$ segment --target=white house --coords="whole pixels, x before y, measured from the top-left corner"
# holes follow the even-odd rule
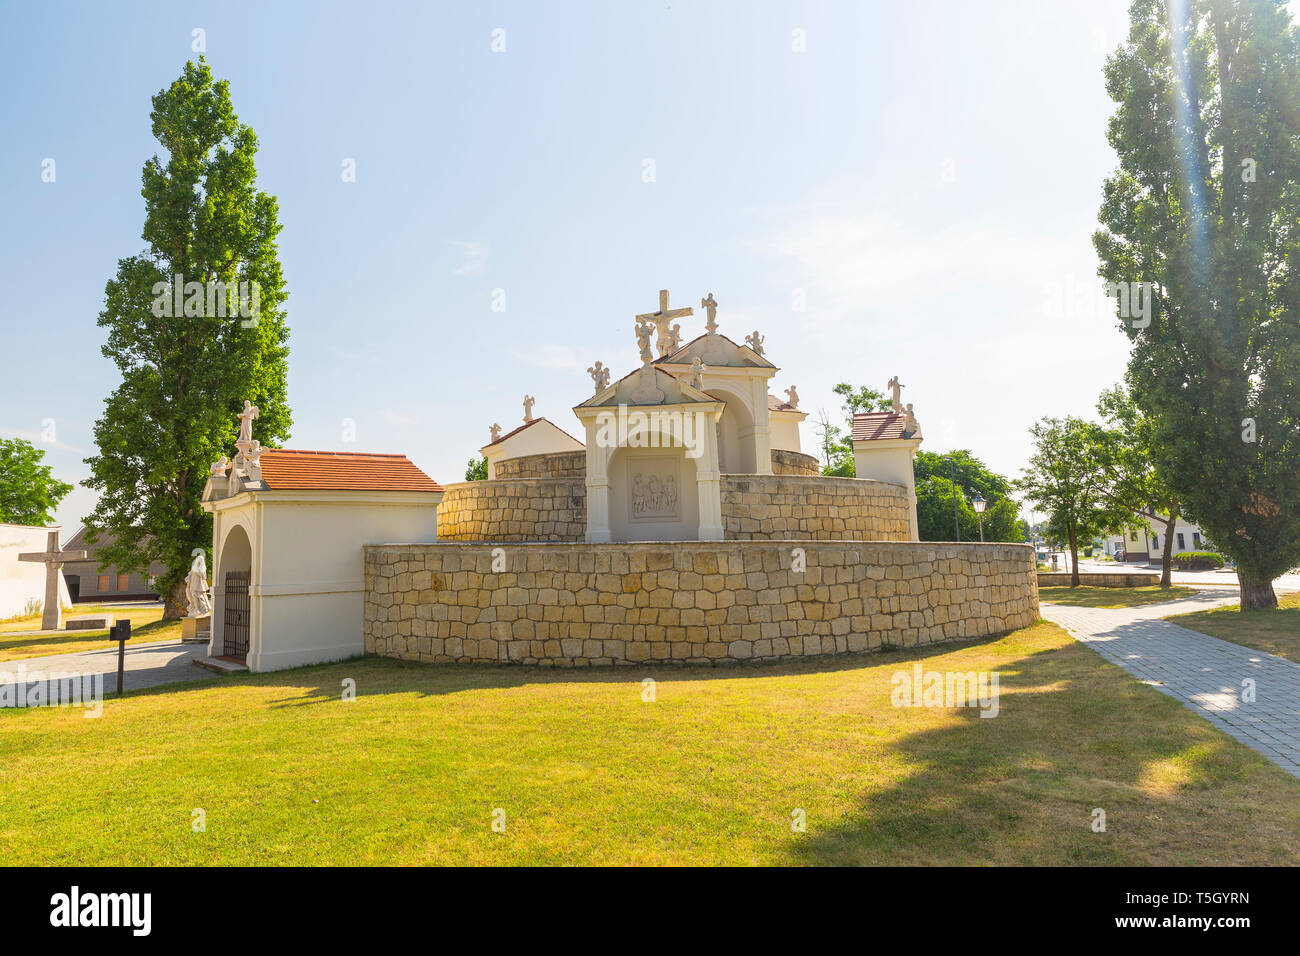
[[[1165,523],[1161,521],[1152,521],[1142,516],[1135,516],[1135,526],[1124,533],[1109,536],[1103,541],[1105,553],[1112,556],[1121,551],[1125,553],[1127,562],[1142,563],[1158,562],[1163,559]],[[1188,551],[1209,550],[1204,534],[1198,526],[1180,518],[1176,521],[1172,554]]]
[[[910,504],[912,540],[919,540],[919,530],[913,461],[923,437],[919,426],[912,414],[910,404],[905,412],[857,413],[853,417],[852,438],[856,476],[903,485],[907,490]]]
[[[51,532],[58,530],[57,526],[46,527],[0,523],[0,620],[23,615],[34,605],[43,605],[47,586],[47,568],[43,563],[19,560],[19,553],[37,553],[46,551]],[[62,570],[59,570],[57,587],[62,608],[67,610],[72,605]]]
[[[486,458],[489,479],[496,478],[496,462],[535,455],[584,451],[584,445],[544,417],[529,420],[507,434],[502,435],[480,449],[482,455]]]

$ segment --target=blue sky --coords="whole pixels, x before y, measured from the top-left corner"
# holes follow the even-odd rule
[[[537,397],[534,412],[576,432],[572,406],[591,393],[586,367],[599,358],[621,376],[637,364],[633,314],[654,309],[660,287],[682,306],[714,293],[721,330],[738,341],[757,328],[779,373],[773,391],[797,384],[803,408],[840,414],[830,386],[842,380],[878,387],[898,373],[933,451],[968,446],[1002,473],[1017,474],[1029,451],[1027,428],[1040,415],[1091,412],[1098,391],[1121,376],[1127,348],[1100,300],[1091,243],[1102,180],[1115,163],[1103,134],[1110,109],[1100,69],[1126,30],[1125,2],[657,3],[336,4],[0,4],[0,213],[0,286],[4,299],[0,434],[39,441],[60,478],[85,478],[93,424],[117,379],[95,321],[117,260],[142,250],[141,166],[158,148],[149,131],[150,97],[180,74],[200,27],[214,73],[229,80],[236,112],[259,136],[259,184],[281,202],[280,251],[289,289],[291,447],[404,452],[440,482],[458,481],[493,423],[518,424],[525,391]],[[58,510],[69,534],[94,501],[81,487]],[[56,160],[56,182],[41,182],[43,159]],[[492,53],[492,30],[504,29],[506,52]],[[356,183],[339,176],[344,159],[356,160]],[[493,289],[505,290],[505,312],[492,311]],[[683,324],[688,337],[703,330],[700,314]],[[345,442],[344,419],[355,420],[355,442]],[[815,450],[810,419],[803,447]]]

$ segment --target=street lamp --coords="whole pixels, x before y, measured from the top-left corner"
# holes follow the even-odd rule
[[[982,515],[985,509],[987,502],[977,491],[972,501],[972,505],[979,518],[979,530],[981,543],[985,542],[982,527]]]

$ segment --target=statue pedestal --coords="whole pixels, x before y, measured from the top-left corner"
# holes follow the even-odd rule
[[[182,618],[182,643],[209,643],[211,636],[211,621],[210,616],[198,617],[200,618],[188,617]]]

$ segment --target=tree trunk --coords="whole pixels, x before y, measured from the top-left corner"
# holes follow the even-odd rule
[[[1072,528],[1068,534],[1068,542],[1070,550],[1071,560],[1071,587],[1078,587],[1080,583],[1078,564],[1078,554],[1077,535]]]
[[[1277,599],[1271,580],[1260,579],[1245,571],[1239,566],[1237,571],[1241,598],[1240,606],[1242,611],[1252,610],[1277,609]]]
[[[174,584],[164,599],[163,620],[173,620],[182,618],[187,613],[185,580],[183,579]]]
[[[1171,580],[1173,543],[1178,514],[1178,508],[1173,508],[1165,526],[1163,554],[1163,566],[1160,584],[1160,588],[1171,588]]]

